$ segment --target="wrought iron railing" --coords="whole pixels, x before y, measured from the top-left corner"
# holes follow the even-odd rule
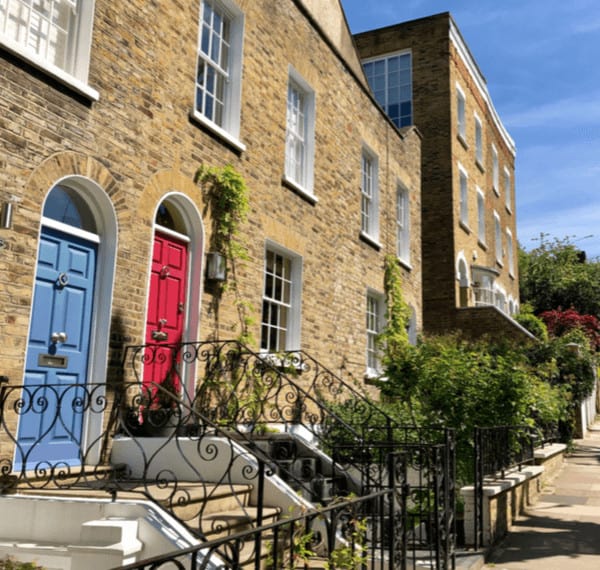
[[[200,570],[218,568],[224,569],[265,568],[277,570],[314,567],[310,563],[333,570],[347,570],[351,568],[390,570],[405,569],[406,564],[401,551],[401,545],[393,539],[401,533],[402,520],[397,491],[393,482],[388,488],[364,497],[347,500],[251,530],[120,567],[119,570],[139,570],[169,568]],[[385,510],[377,512],[377,504],[385,505]],[[255,549],[254,544],[259,544],[261,548]],[[219,561],[215,562],[215,553]]]
[[[404,533],[396,539],[402,541],[407,560],[418,560],[420,556],[428,560],[427,564],[434,568],[453,568],[455,563],[456,531],[455,508],[456,503],[455,450],[455,438],[453,430],[442,428],[423,428],[404,427],[393,428],[391,432],[386,428],[365,428],[365,447],[361,449],[349,445],[334,446],[333,453],[336,464],[343,464],[349,456],[356,462],[363,462],[370,475],[368,480],[362,482],[363,489],[377,490],[385,486],[388,477],[387,458],[390,453],[398,454],[403,469],[404,515]]]
[[[332,403],[343,404],[354,417],[360,417],[363,425],[385,427],[389,430],[402,427],[400,423],[388,414],[362,392],[351,383],[343,379],[304,350],[283,352],[284,362],[288,363],[291,368],[300,372],[300,377],[308,393],[312,395],[326,406]]]
[[[327,467],[333,487],[327,499],[353,491],[362,494],[386,490],[386,461],[391,452],[400,452],[415,490],[421,485],[415,477],[418,463],[427,474],[427,496],[434,496],[433,510],[444,530],[436,529],[438,568],[450,568],[447,563],[452,552],[451,542],[454,483],[454,459],[435,457],[430,462],[425,459],[454,450],[443,430],[421,430],[400,427],[364,396],[304,354],[302,359],[255,353],[234,340],[172,345],[148,345],[126,348],[123,369],[123,380],[116,384],[60,385],[12,385],[0,382],[0,494],[17,486],[24,490],[96,489],[116,496],[122,493],[137,493],[171,511],[204,541],[225,524],[214,517],[205,517],[205,507],[219,485],[228,485],[234,495],[240,480],[260,491],[252,504],[257,508],[252,514],[247,503],[239,505],[256,527],[264,526],[264,478],[282,470],[285,459],[274,466],[272,460],[286,456],[288,464],[299,458],[298,444],[278,441],[274,426],[288,434],[307,432],[314,443],[335,456]],[[58,435],[72,443],[70,460],[51,460],[40,452],[50,437]],[[364,429],[353,427],[326,404],[330,401],[349,402],[353,410],[360,411]],[[135,460],[129,456],[115,466],[115,452],[120,439],[130,440]],[[397,541],[399,535],[390,529],[391,519],[372,532],[388,541]],[[350,445],[360,459],[333,453],[337,435],[340,445]],[[283,477],[301,484],[307,482],[293,468]],[[397,488],[405,490],[402,514],[408,501],[417,502],[404,483]],[[405,546],[415,531],[401,530]],[[386,505],[371,508],[370,514],[380,516]],[[268,440],[269,451],[260,446],[260,436]],[[148,377],[148,370],[159,371],[160,377]],[[170,462],[165,466],[162,456],[168,450]],[[35,424],[37,432],[22,427]],[[152,435],[161,435],[146,445]],[[207,476],[209,463],[213,473]]]
[[[358,413],[359,406],[371,419],[376,414],[390,425],[392,421],[364,396],[343,383],[314,360],[298,353],[267,354],[255,352],[237,341],[231,340],[165,345],[151,344],[127,347],[124,361],[126,372],[131,373],[137,382],[143,385],[146,367],[167,364],[162,374],[169,382],[182,387],[182,397],[195,410],[221,428],[243,433],[256,442],[272,432],[281,431],[308,436],[319,447],[328,453],[332,434],[360,447],[363,443],[363,434],[342,418],[330,404],[343,391]],[[280,444],[274,453],[279,456],[279,470],[300,487],[306,487],[306,481],[297,476],[297,446]],[[357,491],[348,472],[345,478],[338,478],[347,491]],[[190,378],[197,378],[197,390],[186,391]],[[345,490],[339,486],[337,494]]]
[[[225,488],[249,524],[261,525],[264,517],[264,481],[273,471],[270,459],[259,449],[249,449],[249,442],[240,431],[233,440],[230,427],[227,432],[161,386],[126,383],[110,389],[106,384],[70,385],[1,385],[0,390],[0,494],[18,489],[22,492],[51,492],[77,490],[84,494],[104,492],[113,496],[138,496],[156,503],[168,511],[200,538],[207,539],[212,533],[227,527],[228,521],[216,515],[204,516],[211,499],[222,495]],[[68,442],[67,455],[53,460],[51,445],[62,440]],[[130,441],[126,456],[121,462],[116,462],[114,453],[119,439]],[[170,402],[168,408],[154,409],[151,404],[159,396],[166,402]],[[147,447],[148,435],[155,430],[161,434]],[[252,487],[256,499],[250,503],[248,492]]]
[[[479,548],[483,542],[483,502],[484,498],[483,489],[486,480],[504,479],[507,471],[511,469],[520,469],[524,465],[534,463],[534,445],[538,438],[534,428],[527,426],[495,426],[493,427],[477,427],[474,431],[474,444],[475,466],[474,479],[475,501],[474,532],[475,548]]]

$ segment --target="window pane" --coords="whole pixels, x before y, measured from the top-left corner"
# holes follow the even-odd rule
[[[50,192],[44,205],[43,216],[96,234],[96,227],[94,218],[86,202],[77,191],[69,187],[57,185]]]
[[[265,284],[263,296],[263,301],[261,335],[261,348],[270,351],[284,350],[288,348],[289,336],[290,318],[292,307],[292,297],[293,293],[292,286],[292,260],[278,253],[268,250],[265,255]]]
[[[196,110],[218,125],[224,127],[225,117],[225,107],[227,94],[229,74],[231,20],[215,1],[204,0],[203,5],[203,11],[198,56],[198,68],[197,87],[203,86],[206,92],[205,96],[196,98]],[[201,69],[204,70],[203,77],[200,73]]]
[[[376,99],[397,126],[403,126],[412,124],[412,83],[411,54],[402,54],[364,64],[365,74]],[[403,110],[398,111],[398,105],[402,109],[402,105],[406,105]]]
[[[76,46],[76,38],[69,40],[70,34],[75,34],[77,30],[76,21],[78,14],[78,3],[71,0],[2,0],[0,10],[0,32],[26,49],[50,63],[71,73]],[[72,44],[73,53],[69,56],[69,48]]]

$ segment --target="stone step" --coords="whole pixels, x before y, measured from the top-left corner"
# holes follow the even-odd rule
[[[165,487],[153,485],[143,487],[153,499],[169,510],[173,510],[174,514],[183,520],[193,517],[195,512],[205,515],[248,507],[252,485],[229,485],[207,484],[191,482],[179,482],[173,487]],[[125,494],[118,493],[118,497],[125,498]]]
[[[207,538],[209,540],[217,539],[232,534],[243,532],[251,529],[256,526],[258,510],[256,507],[246,507],[243,509],[238,509],[209,514],[202,517],[200,529]],[[279,508],[271,507],[263,507],[263,517],[262,524],[264,525],[273,523],[278,519],[280,512]]]

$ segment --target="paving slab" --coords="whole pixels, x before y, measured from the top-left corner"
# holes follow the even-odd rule
[[[488,556],[487,563],[482,568],[492,570],[600,570],[600,422],[594,425],[583,440],[576,440],[574,449],[566,458],[565,463],[552,484],[545,489],[536,504],[527,508],[526,512],[513,526],[510,533]]]

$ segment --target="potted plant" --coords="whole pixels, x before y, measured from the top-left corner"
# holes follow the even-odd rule
[[[176,433],[180,425],[181,415],[180,399],[181,391],[181,383],[175,370],[171,368],[162,382],[146,382],[142,384],[140,393],[134,399],[133,404],[126,408],[124,422],[124,430],[131,435],[142,437],[165,437]]]

